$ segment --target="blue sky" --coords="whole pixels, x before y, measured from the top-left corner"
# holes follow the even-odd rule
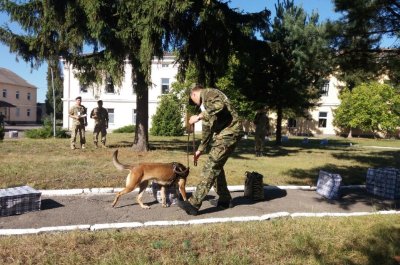
[[[31,69],[30,65],[19,58],[19,62],[17,62],[17,58],[15,54],[11,54],[8,47],[0,43],[0,67],[6,68],[14,72],[31,84],[38,88],[38,102],[44,102],[47,89],[47,83],[46,78],[47,66],[43,65],[38,69]],[[336,19],[339,15],[334,13],[334,6],[330,0],[295,0],[296,5],[301,5],[309,14],[313,10],[319,13],[321,21],[328,19]],[[246,12],[257,12],[266,8],[273,11],[276,0],[231,0],[230,6]],[[0,24],[2,25],[8,22],[7,17],[4,13],[0,13]]]

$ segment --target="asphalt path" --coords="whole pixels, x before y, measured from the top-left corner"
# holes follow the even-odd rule
[[[164,221],[182,221],[199,219],[260,216],[270,214],[284,212],[293,213],[373,213],[379,211],[400,210],[400,200],[391,200],[379,198],[367,193],[364,188],[348,189],[342,189],[342,199],[330,201],[322,197],[314,190],[284,189],[271,186],[264,190],[265,201],[255,202],[243,197],[243,191],[237,191],[231,192],[233,199],[234,207],[229,209],[221,210],[211,205],[209,200],[216,198],[215,192],[211,191],[204,202],[197,216],[189,216],[185,212],[175,205],[165,208],[154,199],[153,195],[148,192],[143,196],[144,202],[150,205],[151,209],[142,209],[136,202],[137,191],[122,196],[115,208],[110,207],[114,197],[113,193],[65,196],[41,196],[41,210],[12,216],[0,217],[0,229],[16,229],[82,225],[108,224],[113,223]]]

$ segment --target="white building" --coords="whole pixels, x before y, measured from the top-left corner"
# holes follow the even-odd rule
[[[326,81],[323,87],[321,88],[323,93],[319,102],[320,105],[314,109],[308,110],[308,118],[302,118],[288,119],[286,125],[287,126],[282,126],[286,131],[287,134],[292,135],[336,135],[340,133],[337,127],[333,127],[334,111],[340,104],[339,93],[339,87],[344,85],[340,83],[340,82],[335,76],[331,75]]]
[[[64,63],[63,71],[64,77],[63,100],[63,128],[70,129],[72,121],[68,116],[68,111],[75,103],[75,98],[81,95],[83,104],[87,109],[89,115],[93,108],[97,107],[97,100],[103,100],[103,107],[107,109],[109,114],[109,129],[111,130],[136,123],[136,94],[131,80],[132,67],[128,60],[125,63],[125,77],[120,87],[112,85],[112,82],[106,82],[106,84],[88,87],[81,83],[75,76],[76,71],[71,64]],[[168,92],[172,83],[176,81],[176,77],[178,70],[178,64],[176,66],[173,55],[165,55],[162,60],[153,60],[151,68],[151,85],[149,88],[149,129],[151,126],[152,117],[156,112],[157,107],[160,100],[159,96]],[[93,130],[94,126],[94,120],[88,117],[88,123],[87,130]]]
[[[125,63],[125,77],[120,88],[111,84],[88,87],[80,83],[78,79],[74,75],[76,72],[71,64],[64,64],[64,68],[63,115],[63,128],[70,129],[72,120],[68,117],[68,111],[75,103],[75,99],[78,95],[82,97],[82,103],[88,110],[88,115],[93,108],[97,107],[97,100],[103,100],[103,107],[108,110],[110,120],[109,125],[110,130],[116,129],[128,125],[136,124],[136,95],[132,85],[131,74],[131,66],[127,60]],[[320,101],[321,105],[314,109],[309,111],[309,119],[301,118],[289,119],[283,124],[282,128],[284,134],[293,135],[338,135],[338,130],[333,125],[333,111],[340,105],[339,94],[339,82],[336,77],[330,76],[327,80],[323,88],[323,94]],[[153,60],[151,70],[151,80],[152,84],[149,88],[149,129],[151,126],[152,116],[155,114],[161,95],[168,92],[172,83],[176,81],[176,77],[178,70],[178,65],[176,64],[172,55],[167,55],[161,60]],[[87,130],[92,130],[94,127],[94,121],[88,117],[88,125]],[[271,128],[274,128],[274,119],[272,114],[271,119]],[[201,130],[201,126],[196,126],[196,131]]]

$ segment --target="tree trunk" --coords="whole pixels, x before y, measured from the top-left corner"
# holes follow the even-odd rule
[[[281,145],[282,143],[282,125],[283,111],[281,107],[278,107],[277,110],[277,115],[276,132],[276,145]]]
[[[136,84],[137,104],[136,109],[137,107],[136,125],[134,139],[134,143],[132,147],[133,151],[140,151],[145,152],[149,150],[148,135],[148,87],[146,82],[145,77],[140,71],[135,71],[136,79]]]
[[[350,128],[347,138],[352,138],[352,128]]]

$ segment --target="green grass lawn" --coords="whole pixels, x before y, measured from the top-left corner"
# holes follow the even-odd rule
[[[125,182],[126,172],[117,171],[111,161],[112,153],[119,148],[119,160],[124,163],[155,162],[169,162],[176,161],[187,165],[187,137],[150,137],[150,144],[152,151],[143,153],[132,151],[133,134],[108,134],[108,149],[97,149],[88,141],[88,148],[84,150],[69,150],[69,139],[52,139],[40,140],[23,138],[19,139],[7,139],[0,143],[0,187],[4,188],[22,185],[29,185],[38,189],[57,189],[103,187],[121,187]],[[244,185],[244,171],[256,171],[264,175],[264,182],[269,185],[315,185],[319,170],[324,170],[342,174],[343,184],[364,184],[368,167],[394,167],[400,165],[400,140],[386,140],[330,138],[327,145],[320,145],[321,139],[311,137],[306,145],[302,143],[303,138],[297,137],[291,138],[281,146],[277,146],[271,141],[267,142],[266,157],[255,157],[253,153],[255,139],[251,137],[240,142],[235,153],[228,161],[225,169],[229,185]],[[200,171],[206,160],[208,155],[202,156],[197,167],[193,166],[192,154],[190,156],[190,166],[189,185],[195,185],[199,180]],[[394,147],[399,149],[376,148],[370,146]],[[192,148],[189,143],[190,153]]]
[[[400,258],[400,215],[375,215],[362,217],[320,218],[284,218],[271,221],[183,226],[174,227],[113,230],[94,232],[76,232],[0,237],[0,264],[194,264],[369,264],[400,264],[395,260]],[[152,162],[168,162],[175,161],[187,164],[187,137],[150,137],[151,152],[142,153],[131,151],[133,134],[108,134],[109,149],[95,149],[89,142],[87,150],[69,150],[69,139],[32,140],[28,139],[7,139],[0,143],[0,188],[22,185],[30,185],[38,189],[53,189],[99,187],[123,187],[126,173],[117,171],[111,163],[112,151],[119,149],[119,160],[125,163]],[[225,167],[229,185],[244,185],[244,171],[257,171],[265,175],[264,182],[269,185],[315,185],[319,169],[328,170],[342,175],[344,184],[364,184],[366,172],[369,167],[400,166],[400,140],[390,140],[329,138],[328,145],[320,145],[321,139],[311,138],[308,144],[302,144],[303,138],[294,137],[279,147],[268,141],[265,157],[255,157],[253,153],[254,143],[253,138],[241,141],[236,152]],[[199,182],[199,174],[207,156],[203,156],[196,168],[190,163],[189,186]],[[398,149],[376,148],[370,146],[393,147]]]
[[[261,222],[232,223],[156,228],[145,228],[126,230],[112,230],[96,232],[75,232],[4,237],[0,237],[0,264],[7,264],[132,264],[272,264],[276,265],[299,264],[330,264],[375,265],[396,264],[395,257],[400,255],[400,215],[390,215],[388,216],[377,216],[330,218],[315,218],[283,219]]]

